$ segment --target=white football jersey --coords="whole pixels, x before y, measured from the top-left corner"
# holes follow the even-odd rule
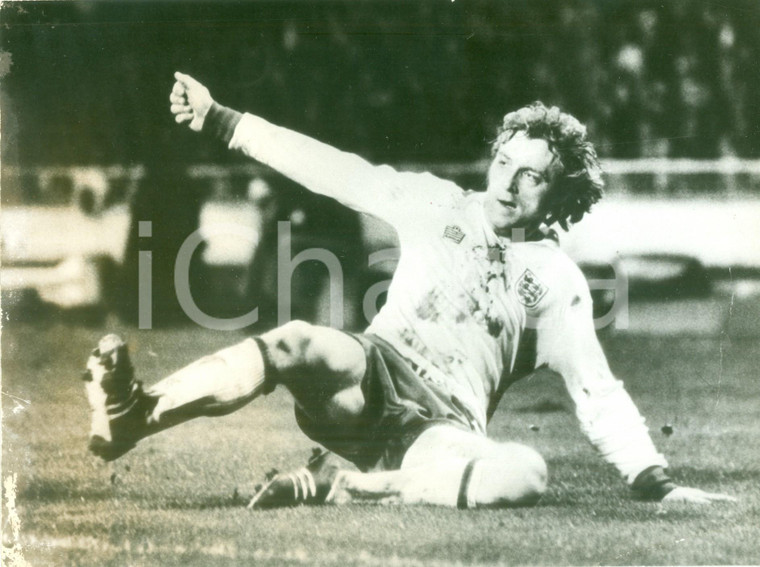
[[[400,260],[389,289],[386,303],[367,329],[393,345],[422,379],[432,381],[460,403],[475,430],[485,435],[487,421],[505,386],[512,380],[521,339],[529,329],[538,327],[536,364],[544,364],[561,374],[574,402],[583,431],[606,459],[615,464],[630,483],[641,470],[653,465],[668,466],[653,446],[640,414],[618,380],[612,376],[594,333],[588,287],[579,271],[550,238],[533,243],[496,236],[484,215],[482,193],[466,192],[453,183],[426,173],[399,172],[388,166],[374,166],[358,156],[341,151],[293,131],[273,125],[256,116],[245,114],[235,129],[230,146],[262,162],[313,191],[334,198],[349,207],[385,220],[397,231],[401,249]]]
[[[459,399],[470,415],[472,428],[485,433],[490,403],[502,380],[509,380],[526,323],[526,296],[517,293],[520,277],[538,279],[525,261],[534,247],[555,247],[554,242],[514,244],[494,234],[484,216],[480,194],[467,193],[450,183],[422,175],[414,181],[416,188],[405,192],[410,198],[400,198],[398,205],[404,210],[418,212],[411,218],[394,219],[393,226],[398,231],[401,250],[400,260],[389,289],[387,302],[366,331],[382,337],[419,368],[418,373],[446,388]],[[427,203],[410,196],[420,189],[426,195]],[[541,301],[539,287],[534,302]]]

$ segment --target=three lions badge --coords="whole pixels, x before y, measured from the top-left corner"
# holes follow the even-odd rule
[[[535,307],[547,293],[548,289],[546,285],[541,282],[531,270],[526,269],[520,277],[516,285],[516,291],[519,301],[525,306],[529,308]]]

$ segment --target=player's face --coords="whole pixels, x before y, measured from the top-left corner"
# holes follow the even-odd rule
[[[545,201],[557,169],[555,158],[546,140],[528,137],[524,132],[519,132],[499,147],[488,172],[488,184],[484,202],[486,217],[498,235],[511,236],[510,229],[519,228],[531,229],[538,226],[546,217]]]

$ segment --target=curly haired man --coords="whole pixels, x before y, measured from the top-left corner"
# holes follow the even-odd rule
[[[117,458],[146,436],[195,417],[229,413],[281,384],[295,397],[297,423],[307,436],[356,465],[360,471],[338,469],[325,453],[318,454],[305,468],[271,478],[251,500],[254,507],[370,500],[475,507],[534,505],[547,486],[547,466],[536,450],[521,444],[489,439],[485,429],[507,387],[541,366],[560,374],[573,401],[583,433],[634,490],[647,498],[699,502],[730,498],[676,485],[666,473],[667,462],[652,443],[644,421],[622,384],[612,375],[595,334],[590,293],[581,271],[558,247],[552,223],[566,228],[579,220],[602,195],[601,169],[585,128],[572,116],[537,103],[506,115],[493,146],[486,192],[470,192],[428,173],[399,172],[388,166],[378,166],[250,114],[243,114],[216,104],[203,84],[178,72],[169,100],[176,121],[216,138],[312,190],[389,223],[398,234],[401,255],[383,307],[363,334],[352,334],[295,320],[197,361],[145,390],[135,381],[124,343],[113,335],[103,338],[89,361],[88,393],[94,416],[89,448],[105,459]]]

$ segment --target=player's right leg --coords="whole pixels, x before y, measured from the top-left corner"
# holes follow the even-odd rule
[[[323,454],[316,454],[306,467],[272,477],[258,490],[248,507],[260,508],[329,503],[371,502],[437,505],[462,508],[530,506],[537,502],[546,489],[547,473],[545,461],[536,451],[524,445],[510,442],[498,442],[449,425],[436,425],[424,431],[407,452],[400,469],[368,473],[340,469]]]
[[[454,482],[442,478],[440,492],[446,494],[450,503],[456,491],[456,502],[459,507],[506,507],[534,505],[546,490],[547,482],[547,466],[542,456],[532,448],[519,443],[498,441],[450,426],[444,425],[429,428],[421,434],[408,450],[403,460],[401,470],[410,473],[416,480],[405,488],[406,499],[416,499],[427,489],[421,481],[431,476],[421,473],[432,463],[458,463],[457,467],[463,467],[462,475]]]
[[[372,500],[388,503],[413,504],[429,504],[465,508],[530,506],[537,502],[546,489],[547,471],[543,458],[534,450],[527,446],[511,442],[498,442],[477,434],[446,425],[432,427],[423,432],[406,453],[400,470],[372,473],[342,472],[336,479],[331,495],[336,502]]]
[[[135,380],[125,344],[115,334],[104,337],[89,358],[85,375],[87,393],[92,412],[90,448],[93,453],[107,460],[115,459],[129,450],[142,438],[196,417],[225,415],[239,408],[281,383],[288,388],[305,411],[316,418],[348,423],[363,410],[363,397],[359,385],[366,366],[364,351],[357,341],[339,331],[295,321],[257,337],[249,339],[205,357],[178,371],[146,390]]]

